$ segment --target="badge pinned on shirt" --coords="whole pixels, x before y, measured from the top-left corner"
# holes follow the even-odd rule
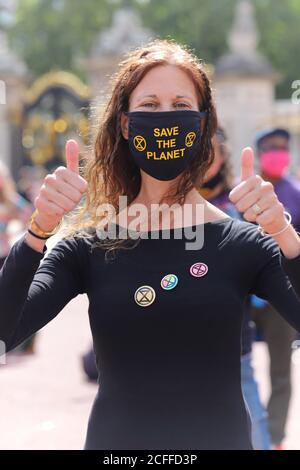
[[[190,268],[190,274],[193,276],[198,278],[206,275],[208,271],[208,267],[205,263],[201,262],[196,262],[198,263],[194,263]]]
[[[156,296],[155,290],[150,286],[144,285],[145,286],[140,286],[135,292],[134,297],[135,301],[139,306],[143,307],[147,307],[151,305],[154,301]]]
[[[164,276],[161,281],[161,287],[165,290],[171,290],[175,288],[177,286],[178,282],[178,277],[174,274],[168,274]]]

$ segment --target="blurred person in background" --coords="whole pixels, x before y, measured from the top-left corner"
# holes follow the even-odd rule
[[[251,297],[246,305],[242,334],[241,378],[243,394],[248,408],[251,419],[251,433],[253,448],[257,450],[271,450],[271,443],[268,428],[268,417],[267,412],[262,404],[259,396],[258,385],[254,376],[254,370],[252,366],[252,346],[255,335],[255,326],[249,314],[249,308]],[[233,186],[233,177],[230,162],[230,153],[225,132],[222,128],[219,127],[213,139],[214,150],[215,156],[212,164],[206,173],[203,186],[198,190],[204,198],[231,216],[242,219],[242,215],[237,210],[235,206],[229,199],[229,193]]]
[[[19,171],[17,184],[18,186],[19,192],[22,196],[33,204],[35,198],[38,194],[42,184],[43,180],[47,173],[46,168],[41,165],[29,166],[31,165],[23,165]]]
[[[268,346],[270,361],[271,394],[268,402],[269,426],[270,433],[274,448],[279,450],[283,449],[283,442],[291,394],[291,365],[292,343],[297,337],[297,333],[275,310],[268,302],[261,300],[260,305],[253,307],[252,316]],[[274,190],[279,200],[292,217],[294,228],[300,232],[300,182],[288,172],[291,159],[289,144],[290,144],[290,135],[287,130],[280,128],[262,130],[256,137],[256,146],[262,178],[274,184]]]
[[[33,205],[17,192],[15,183],[6,165],[0,161],[0,270],[4,263],[11,247],[10,236],[8,228],[11,221],[18,220],[24,229],[25,229],[33,210]],[[33,336],[20,345],[16,350],[16,352],[25,353],[30,353],[34,352],[34,336]]]

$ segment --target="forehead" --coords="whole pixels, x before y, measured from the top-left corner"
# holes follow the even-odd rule
[[[189,74],[176,65],[158,65],[148,71],[131,94],[131,99],[140,99],[148,95],[155,95],[159,96],[162,95],[174,96],[178,95],[183,96],[189,96],[192,98],[197,99],[197,92],[195,84]]]

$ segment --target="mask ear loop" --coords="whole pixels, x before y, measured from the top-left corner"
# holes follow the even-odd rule
[[[126,139],[127,144],[129,147],[129,143],[130,137],[132,134],[132,120],[128,116],[129,112],[124,112],[124,113],[128,118],[128,139]],[[135,166],[138,168],[138,167],[134,160],[134,159],[130,152],[130,157]]]
[[[132,124],[130,119],[128,115],[130,113],[127,111],[123,111],[123,112],[128,119],[128,139],[124,139],[128,142],[129,141],[129,137],[131,129],[131,124]]]

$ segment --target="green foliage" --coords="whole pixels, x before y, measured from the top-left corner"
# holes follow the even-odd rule
[[[234,9],[237,0],[150,0],[141,4],[137,2],[142,12],[145,24],[164,37],[168,36],[190,45],[205,62],[214,63],[216,59],[228,49],[227,42],[227,35],[233,20]],[[260,37],[259,50],[269,58],[274,67],[281,74],[281,80],[277,87],[277,96],[283,98],[289,98],[291,94],[291,83],[295,80],[300,78],[300,67],[298,58],[300,51],[300,36],[299,32],[300,18],[300,0],[253,0]]]
[[[15,25],[9,30],[12,45],[25,61],[33,74],[38,75],[54,68],[60,68],[84,75],[84,71],[78,64],[78,57],[85,57],[88,53],[97,33],[110,24],[113,11],[121,6],[134,5],[140,12],[144,25],[161,37],[170,37],[193,48],[198,55],[207,63],[212,63],[227,50],[227,35],[232,22],[236,0],[31,0],[20,0],[18,6]],[[291,97],[291,82],[300,78],[300,68],[298,59],[300,50],[300,37],[299,33],[300,17],[300,0],[253,0],[261,39],[259,48],[271,61],[282,78],[277,90],[279,97]]]
[[[171,37],[193,48],[204,61],[212,63],[227,49],[226,39],[226,35],[232,23],[233,11],[236,0],[150,0],[139,5],[146,25],[159,34],[163,38]]]
[[[277,96],[287,98],[291,97],[291,85],[293,81],[300,79],[300,66],[299,62],[300,46],[300,33],[299,29],[300,23],[300,4],[299,0],[256,0],[257,22],[261,37],[260,49],[265,53],[281,76],[281,80],[277,88]]]
[[[78,64],[78,58],[86,56],[97,33],[105,26],[110,24],[113,9],[111,3],[107,0],[20,0],[16,14],[16,22],[9,32],[12,45],[18,52],[34,75],[39,75],[53,69],[59,69],[70,70],[81,75],[83,71]]]

